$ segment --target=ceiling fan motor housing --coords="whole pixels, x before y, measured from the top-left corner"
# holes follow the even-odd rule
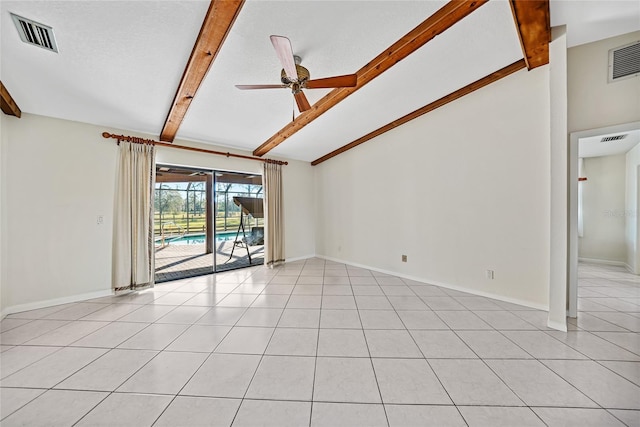
[[[304,67],[298,64],[296,64],[296,69],[298,76],[298,82],[302,82],[310,79],[310,74],[308,70]],[[287,85],[293,82],[288,78],[284,69],[282,69],[281,74],[281,79],[282,83]]]

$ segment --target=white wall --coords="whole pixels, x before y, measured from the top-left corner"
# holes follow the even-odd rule
[[[2,309],[7,312],[109,292],[111,287],[112,223],[117,146],[114,140],[106,140],[100,135],[104,131],[128,134],[124,131],[39,116],[24,114],[21,119],[3,119],[2,138],[6,146],[2,153],[3,167],[2,191],[7,203],[2,205],[1,218],[7,223],[7,232],[2,234],[2,242],[8,249],[2,256],[7,271],[2,290]],[[295,161],[284,167],[285,214],[286,218],[286,258],[302,257],[314,254],[313,231],[313,175],[310,165]],[[259,162],[160,148],[156,162],[260,173]],[[104,224],[97,225],[97,215],[104,215]]]
[[[6,172],[6,156],[5,152],[8,145],[8,133],[4,130],[7,126],[5,123],[10,120],[5,114],[0,113],[0,316],[5,307],[6,297],[9,291],[5,289],[7,268],[6,267],[6,260],[4,254],[6,254],[6,235],[7,226],[4,211],[6,204],[6,180],[5,176]]]
[[[580,184],[583,188],[583,208],[584,236],[579,239],[579,258],[626,263],[625,220],[625,203],[626,155],[621,155],[584,158],[584,172],[588,179]]]
[[[316,187],[318,210],[315,251],[320,255],[416,278],[541,307],[548,306],[549,265],[550,189],[549,68],[541,67],[530,72],[521,71],[391,131],[316,167]],[[495,270],[495,280],[485,279],[485,269]],[[401,254],[408,254],[408,263],[401,263]]]
[[[567,98],[567,59],[566,26],[553,27],[551,33],[552,38],[549,48],[549,85],[548,89],[550,106],[549,115],[550,137],[550,189],[550,227],[549,231],[550,243],[549,312],[547,325],[555,329],[566,331],[567,282],[569,265],[568,258],[568,190],[567,180],[568,174],[568,156],[567,117],[568,111]]]
[[[640,77],[621,80],[614,83],[607,83],[608,67],[608,50],[639,40],[640,36],[640,31],[570,48],[568,52],[568,83],[569,111],[568,120],[569,132],[598,128],[640,120]]]
[[[113,208],[115,153],[113,148],[98,139],[99,134],[94,126],[24,114],[21,119],[9,119],[3,129],[9,142],[6,150],[6,204],[1,215],[6,216],[8,230],[4,236],[7,250],[3,255],[7,268],[5,291],[3,297],[4,308],[109,290],[111,274],[111,215]],[[97,226],[96,215],[105,215],[105,224]]]
[[[639,144],[626,154],[625,159],[626,163],[625,190],[625,210],[624,214],[625,228],[626,258],[626,264],[630,271],[639,275],[640,264],[638,260],[639,253],[638,248],[638,200],[638,167],[640,164],[640,146]]]

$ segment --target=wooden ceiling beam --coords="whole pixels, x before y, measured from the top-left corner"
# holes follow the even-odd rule
[[[20,118],[21,116],[21,111],[17,104],[12,97],[7,89],[0,80],[0,107],[3,113],[14,116]]]
[[[300,115],[253,151],[254,156],[263,156],[288,138],[319,117],[331,108],[384,72],[400,61],[486,3],[489,0],[452,0],[392,45],[363,67],[357,71],[357,83],[356,87],[338,88],[333,90],[314,104],[311,108]]]
[[[231,29],[244,3],[244,0],[212,0],[180,82],[160,136],[160,141],[173,142],[180,126],[193,99]]]
[[[549,5],[549,0],[510,0],[510,5],[526,63],[529,70],[549,63],[549,44],[551,40],[550,12]]]
[[[313,166],[317,165],[387,132],[412,120],[449,103],[522,69],[526,68],[525,60],[522,59],[514,63],[482,78],[433,102],[422,107],[382,127],[377,129],[362,137],[350,143],[335,150],[330,153],[311,162]]]

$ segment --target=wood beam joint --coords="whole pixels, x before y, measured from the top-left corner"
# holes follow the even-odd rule
[[[21,115],[21,111],[17,104],[12,97],[7,89],[0,80],[0,106],[3,113],[14,116],[20,119]]]
[[[510,0],[510,4],[514,20],[517,30],[527,68],[530,70],[549,63],[549,44],[551,40],[550,12],[549,5],[549,0]]]
[[[285,140],[316,119],[350,95],[355,92],[443,32],[470,14],[489,0],[451,0],[440,9],[356,72],[357,76],[357,85],[353,87],[335,89],[315,103],[311,108],[300,115],[253,151],[254,156],[263,156]]]
[[[164,124],[160,137],[160,141],[173,142],[180,126],[193,99],[221,48],[235,21],[243,5],[245,0],[211,0],[211,3],[188,61],[170,109]]]

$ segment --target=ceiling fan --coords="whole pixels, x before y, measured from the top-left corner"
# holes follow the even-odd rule
[[[291,89],[300,112],[303,112],[311,108],[309,103],[302,89],[332,88],[343,87],[353,87],[357,85],[357,75],[353,74],[337,76],[311,80],[309,70],[300,65],[301,58],[293,54],[291,43],[287,37],[272,35],[270,38],[282,66],[281,77],[282,84],[264,85],[236,85],[237,88],[242,90],[263,89],[288,88]]]

